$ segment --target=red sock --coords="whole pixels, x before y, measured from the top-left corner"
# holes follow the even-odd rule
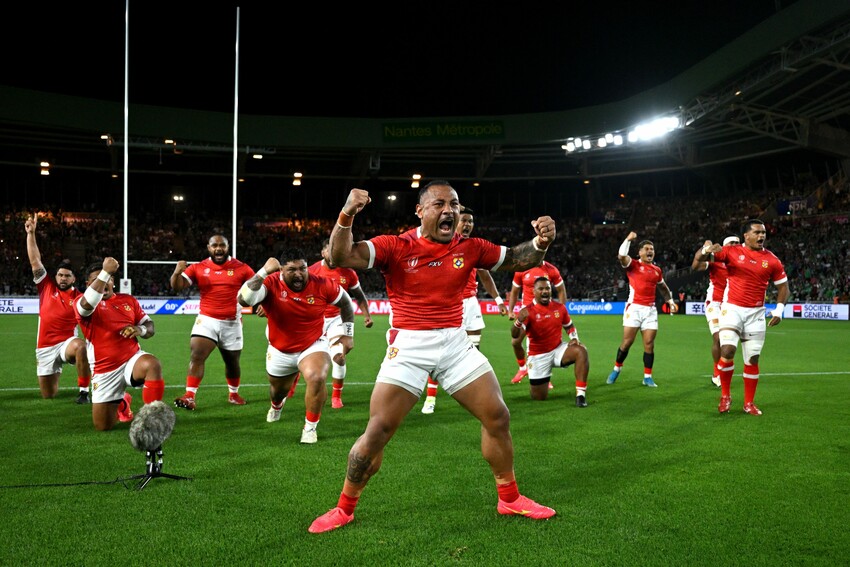
[[[334,384],[332,387],[332,398],[341,399],[341,393],[343,389],[343,386],[341,385]]]
[[[318,423],[320,419],[320,413],[316,413],[308,411],[307,412],[306,410],[305,415],[306,420],[312,423]]]
[[[497,490],[499,499],[505,502],[513,502],[518,499],[520,495],[518,489],[516,481],[514,480],[504,484],[497,484]]]
[[[652,368],[649,368],[645,367],[644,370],[645,377],[648,376],[650,376],[651,378],[652,372]]]
[[[437,394],[439,383],[431,377],[429,375],[426,390],[426,396],[431,397],[435,397]]]
[[[717,371],[721,381],[721,395],[726,397],[731,396],[731,383],[734,370],[734,361],[730,361],[725,364],[721,358],[717,365]]]
[[[521,368],[525,367],[526,365],[526,359],[524,358],[519,358],[521,359],[517,359],[518,366]]]
[[[82,389],[88,389],[90,385],[91,377],[92,376],[78,376],[77,380],[78,384],[78,387]]]
[[[162,400],[164,392],[164,381],[161,379],[157,380],[146,380],[143,386],[142,393],[144,403],[147,404],[156,401]]]
[[[228,387],[230,393],[238,393],[240,382],[240,376],[235,378],[226,378],[226,380]]]
[[[186,397],[194,397],[196,392],[198,389],[203,378],[196,377],[191,375],[187,375],[186,384]]]
[[[587,382],[576,379],[575,383],[577,394],[578,395],[584,395],[586,391],[587,386]]]
[[[759,368],[758,364],[752,365],[745,364],[743,377],[744,379],[744,404],[750,403],[754,401],[759,375]]]
[[[360,497],[351,497],[341,493],[337,506],[343,510],[347,515],[353,514],[354,511]]]

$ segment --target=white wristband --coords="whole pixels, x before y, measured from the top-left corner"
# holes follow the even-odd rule
[[[534,249],[539,252],[544,252],[548,249],[543,247],[538,246],[539,236],[535,236],[532,242]]]
[[[568,333],[568,336],[570,340],[574,340],[578,341],[578,335],[577,330],[573,329],[572,331]]]
[[[254,274],[260,277],[264,280],[268,275],[268,273],[263,269],[265,268],[261,268]]]
[[[105,283],[109,281],[112,276],[110,273],[104,270],[101,270],[101,271],[97,277],[97,279]]]
[[[772,317],[782,318],[784,314],[785,304],[783,303],[777,303],[776,307],[771,313]]]
[[[354,335],[354,323],[352,322],[343,322],[342,325],[344,336],[351,337],[355,336]]]
[[[628,256],[631,242],[628,239],[623,241],[623,242],[620,246],[618,252],[620,256]]]
[[[141,337],[145,337],[147,334],[147,329],[145,325],[143,324],[138,325],[138,326],[140,329],[139,336]]]
[[[703,256],[708,255],[709,253],[710,248],[706,246],[703,246],[701,250]]]
[[[496,296],[494,300],[497,305],[500,306],[504,304],[504,300],[499,296]]]

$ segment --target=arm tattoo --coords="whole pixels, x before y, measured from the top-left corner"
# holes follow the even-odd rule
[[[35,279],[36,279],[40,278],[46,274],[46,270],[44,267],[40,267],[35,270],[33,270],[33,275]]]
[[[537,251],[530,240],[519,244],[508,249],[505,260],[497,271],[524,271],[539,265],[545,256],[545,251]]]

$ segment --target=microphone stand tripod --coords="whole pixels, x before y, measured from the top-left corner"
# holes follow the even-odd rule
[[[129,477],[129,479],[141,479],[135,488],[142,491],[148,483],[154,478],[162,477],[177,480],[193,480],[189,477],[173,475],[162,472],[163,458],[163,453],[161,446],[154,450],[146,450],[146,473]]]

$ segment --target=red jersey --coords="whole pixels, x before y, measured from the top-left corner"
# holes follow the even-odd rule
[[[475,270],[470,273],[470,275],[463,292],[463,298],[477,297],[478,287],[477,270]]]
[[[525,307],[528,313],[528,317],[524,323],[526,334],[528,338],[528,355],[546,354],[552,351],[562,343],[562,329],[568,328],[573,325],[566,306],[551,299],[548,305],[542,305],[533,300],[531,305]]]
[[[308,270],[311,275],[315,275],[330,279],[339,285],[339,287],[349,292],[351,289],[360,288],[360,282],[357,274],[353,269],[340,267],[333,269],[330,268],[321,260],[309,266]],[[324,314],[324,318],[332,318],[338,316],[340,311],[336,305],[328,304]],[[356,308],[352,298],[352,309]]]
[[[414,330],[426,330],[461,327],[463,314],[463,292],[470,278],[477,268],[494,269],[501,265],[506,255],[507,248],[479,238],[463,238],[456,233],[448,244],[438,243],[418,236],[418,231],[411,230],[401,235],[381,235],[367,241],[370,251],[369,267],[378,267],[383,274],[391,307],[391,323],[393,327]]]
[[[39,298],[39,317],[37,339],[37,348],[42,348],[57,345],[76,335],[77,320],[75,315],[76,311],[73,303],[82,294],[79,290],[73,287],[65,291],[60,290],[53,279],[45,273],[40,280],[36,281]]]
[[[633,259],[625,269],[629,282],[629,295],[627,303],[648,306],[655,306],[656,286],[660,283],[664,282],[662,271],[658,266]]]
[[[200,292],[200,314],[221,320],[233,320],[241,317],[241,307],[237,301],[238,293],[243,283],[253,277],[254,271],[246,264],[238,260],[229,258],[223,265],[218,265],[209,258],[197,263],[189,265],[182,275],[188,279],[191,284],[196,284]]]
[[[344,290],[333,280],[311,274],[303,290],[299,292],[292,291],[285,283],[281,274],[277,273],[267,276],[263,283],[267,291],[266,296],[261,303],[267,315],[269,343],[277,350],[286,353],[297,353],[306,349],[322,336],[324,325],[324,314],[328,305],[339,300]]]
[[[764,305],[765,293],[771,280],[776,285],[787,282],[787,276],[781,262],[773,253],[766,250],[753,250],[745,246],[736,246],[722,249],[714,254],[715,261],[725,264],[728,274],[728,282],[723,301],[744,308],[760,307]]]
[[[125,338],[120,334],[120,330],[128,326],[138,325],[150,319],[142,309],[138,301],[132,295],[116,293],[111,297],[100,301],[91,315],[87,317],[80,316],[75,304],[74,311],[87,343],[88,354],[93,373],[100,374],[115,370],[128,361],[140,348],[137,337]]]
[[[534,301],[534,282],[540,277],[546,277],[550,282],[553,290],[564,283],[560,272],[554,265],[544,260],[541,266],[537,266],[528,270],[521,272],[515,272],[512,283],[513,287],[521,288],[520,308]]]
[[[709,283],[706,296],[707,301],[717,302],[718,303],[723,301],[723,297],[727,286],[727,269],[725,264],[718,262],[708,262]]]

